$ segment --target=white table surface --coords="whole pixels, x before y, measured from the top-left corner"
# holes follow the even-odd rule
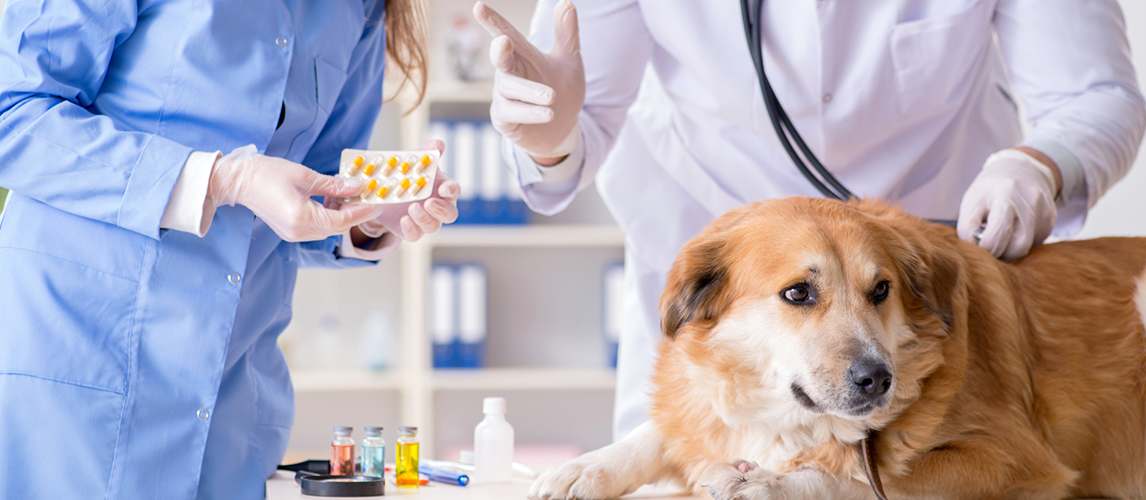
[[[403,496],[429,500],[525,500],[532,480],[516,478],[507,483],[483,484],[476,481],[465,487],[454,486],[442,483],[430,482],[429,486],[425,486],[414,489],[398,488],[390,481],[386,486],[385,497]],[[294,472],[279,471],[267,483],[267,500],[309,500],[320,497],[305,496],[301,494],[300,487],[294,482]],[[695,497],[685,496],[668,487],[657,487],[647,486],[623,498],[630,499],[655,500],[686,500],[693,499],[700,500],[708,497]]]

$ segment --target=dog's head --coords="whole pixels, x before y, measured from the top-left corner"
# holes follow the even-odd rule
[[[897,387],[901,351],[924,335],[942,336],[951,327],[951,295],[959,278],[959,260],[939,246],[931,244],[924,230],[925,222],[878,203],[860,202],[846,203],[822,199],[791,198],[754,204],[729,212],[684,246],[671,269],[660,303],[663,331],[696,365],[709,367],[726,380],[737,379],[736,386],[757,395],[738,395],[744,403],[803,409],[859,421],[891,405]]]

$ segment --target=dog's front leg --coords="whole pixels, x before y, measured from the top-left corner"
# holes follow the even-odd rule
[[[753,462],[740,461],[734,464],[721,464],[708,467],[703,481],[714,500],[810,500],[831,499],[852,500],[870,500],[874,495],[871,489],[864,484],[850,479],[841,480],[815,469],[804,469],[788,473],[778,473],[759,467]]]
[[[673,470],[664,457],[663,440],[651,420],[639,426],[621,441],[583,455],[562,465],[549,470],[537,479],[532,486],[529,495],[531,499],[568,499],[593,500],[615,498],[633,491],[644,484],[661,480]]]

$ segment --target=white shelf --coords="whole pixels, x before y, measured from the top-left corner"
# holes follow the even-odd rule
[[[624,234],[619,227],[611,225],[553,225],[493,226],[445,226],[440,232],[425,238],[426,244],[435,247],[485,247],[508,248],[565,247],[622,247],[624,243]]]
[[[428,85],[426,99],[427,103],[488,103],[492,101],[493,81],[473,81],[471,82],[432,82]]]
[[[488,368],[471,370],[461,369],[435,369],[431,379],[434,390],[609,390],[615,390],[616,379],[615,370],[602,368]]]
[[[614,390],[616,381],[615,370],[602,368],[486,368],[482,369],[434,369],[431,377],[433,390]],[[402,376],[394,371],[376,372],[361,370],[300,370],[292,373],[292,381],[297,393],[402,390]]]
[[[291,376],[296,393],[319,392],[342,392],[361,391],[398,390],[402,388],[402,376],[394,369],[386,371],[378,372],[363,370],[308,370],[292,371]]]

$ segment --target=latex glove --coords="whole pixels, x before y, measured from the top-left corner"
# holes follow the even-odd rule
[[[490,113],[493,125],[501,134],[534,157],[555,158],[567,155],[574,150],[579,140],[578,116],[585,99],[585,74],[581,57],[576,11],[570,0],[561,0],[554,9],[555,43],[550,53],[543,53],[498,13],[480,1],[474,6],[474,16],[494,37],[490,49],[490,58],[496,70],[492,103]]]
[[[1042,243],[1050,234],[1056,221],[1057,213],[1055,202],[1056,184],[1050,168],[1027,154],[1013,149],[1007,149],[991,155],[986,161],[982,170],[966,191],[961,204],[957,229],[960,239],[976,243],[996,257],[1009,261],[1025,256],[1033,245]],[[978,238],[974,235],[986,221],[985,227]]]
[[[345,197],[358,195],[363,189],[362,181],[322,175],[307,167],[284,159],[260,155],[252,144],[235,150],[218,160],[213,168],[207,194],[216,207],[238,204],[245,206],[266,222],[271,229],[285,241],[312,241],[343,233],[353,226],[378,216],[380,209],[371,205],[353,205],[341,210],[328,210],[309,197],[315,196]]]
[[[450,223],[456,220],[458,216],[457,201],[461,193],[460,185],[439,169],[436,175],[431,196],[423,200],[398,204],[379,205],[383,208],[377,217],[357,225],[358,230],[372,238],[379,238],[388,231],[407,241],[416,241],[426,234],[436,233],[443,223]],[[444,153],[444,145],[441,141],[435,140],[427,143],[421,149],[438,149],[440,153]],[[324,204],[329,208],[337,210],[344,206],[336,199],[328,197]]]

